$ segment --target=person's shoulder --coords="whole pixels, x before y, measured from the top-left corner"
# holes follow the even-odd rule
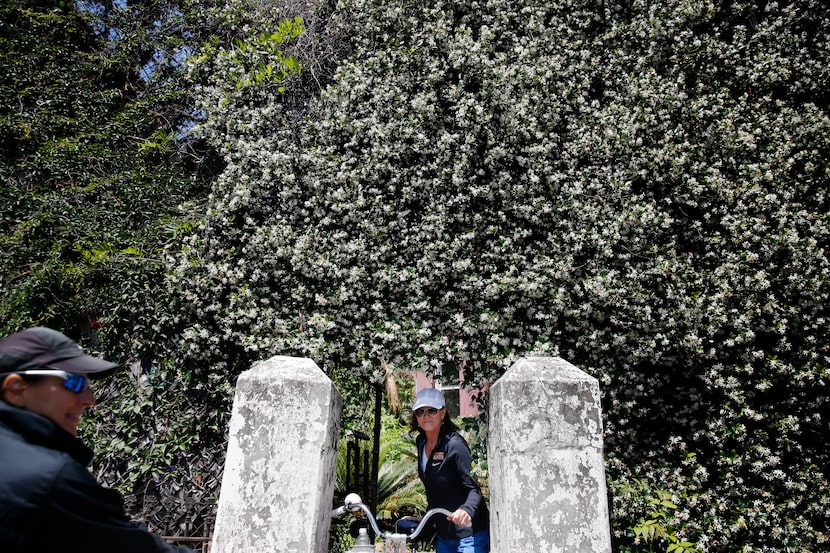
[[[29,474],[43,478],[54,477],[65,471],[67,467],[71,469],[79,469],[86,472],[86,469],[71,456],[64,452],[31,442],[6,435],[0,437],[0,463],[4,468],[5,477]]]
[[[447,434],[450,439],[459,440],[466,442],[465,438],[462,435],[459,431],[455,430],[453,431],[447,433]]]
[[[56,490],[68,488],[67,481],[82,481],[86,478],[92,478],[91,474],[67,454],[23,440],[11,439],[7,435],[0,438],[0,466],[4,467],[0,475],[0,486],[16,498],[4,497],[0,501],[11,502],[18,505],[41,505],[56,494]]]
[[[461,447],[468,448],[468,445],[464,437],[456,431],[453,431],[446,434],[446,442],[448,446],[455,447]]]

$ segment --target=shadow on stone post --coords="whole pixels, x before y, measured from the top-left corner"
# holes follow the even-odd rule
[[[265,551],[285,553],[324,553],[328,552],[329,516],[333,497],[342,397],[330,380],[311,359],[276,356],[255,365],[238,378],[229,431],[229,440],[211,553],[259,553]]]
[[[537,357],[519,360],[491,387],[489,400],[488,449],[492,553],[611,553],[611,545],[604,465],[599,385],[595,379],[562,359]]]

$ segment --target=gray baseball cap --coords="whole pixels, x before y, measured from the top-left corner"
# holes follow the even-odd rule
[[[34,327],[13,334],[0,341],[0,374],[20,372],[32,369],[47,367],[86,375],[90,378],[97,378],[118,367],[118,364],[85,354],[81,346],[60,332],[44,327]]]

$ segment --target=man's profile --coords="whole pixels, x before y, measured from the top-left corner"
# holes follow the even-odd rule
[[[77,429],[82,413],[96,401],[88,382],[118,368],[117,364],[84,354],[79,345],[61,333],[47,328],[37,327],[18,332],[0,341],[0,499],[0,550],[4,553],[82,553],[192,553],[190,549],[168,544],[142,524],[131,521],[124,511],[122,498],[119,493],[101,486],[87,469],[93,458],[93,452],[77,438]]]

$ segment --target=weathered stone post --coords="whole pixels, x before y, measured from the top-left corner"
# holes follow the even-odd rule
[[[329,516],[333,494],[342,397],[319,367],[311,359],[276,356],[255,365],[238,378],[230,425],[230,433],[211,553],[259,553],[266,551],[285,553],[324,553],[328,552]]]
[[[492,553],[611,553],[611,543],[604,466],[599,386],[596,380],[563,359],[538,357],[519,360],[490,388],[488,455],[491,519]]]

